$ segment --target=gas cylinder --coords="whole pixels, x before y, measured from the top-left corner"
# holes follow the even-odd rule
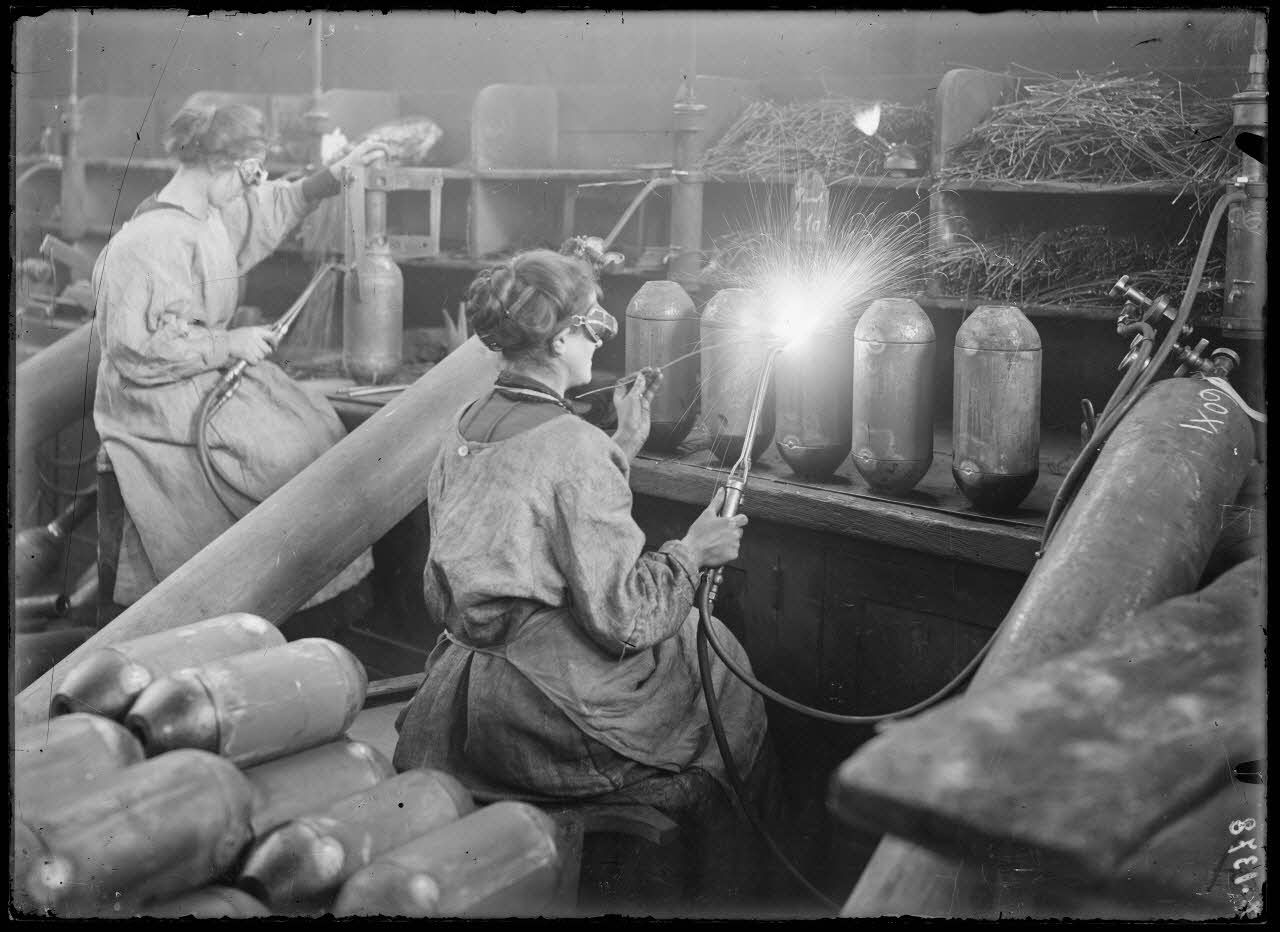
[[[345,647],[326,639],[306,638],[273,648],[246,653],[177,672],[153,682],[137,697],[124,723],[139,737],[149,755],[177,748],[198,748],[224,755],[242,768],[331,741],[342,735],[362,708],[368,679],[363,666]]]
[[[627,306],[625,340],[627,372],[635,372],[646,366],[663,369],[663,379],[660,390],[653,398],[650,411],[651,425],[646,448],[673,451],[688,434],[696,420],[699,373],[697,350],[699,335],[698,317],[693,301],[677,282],[656,280],[644,283]]]
[[[101,716],[79,713],[52,718],[47,722],[18,729],[14,739],[13,783],[15,806],[20,815],[23,811],[36,811],[77,798],[119,770],[142,761],[145,757],[141,744],[123,725]]]
[[[252,790],[245,777],[230,761],[202,751],[182,750],[158,756],[118,771],[87,795],[27,822],[15,848],[14,876],[37,909],[54,909],[60,917],[97,913],[105,903],[119,902],[123,909],[153,899],[162,899],[211,881],[232,865],[251,837],[250,818]]]
[[[776,411],[776,445],[781,457],[798,476],[818,480],[828,479],[850,452],[852,439],[853,323],[850,314],[844,313],[825,327],[781,353],[775,365]]]
[[[476,808],[468,792],[453,776],[431,769],[412,769],[334,803],[320,813],[298,817],[265,836],[249,854],[236,883],[273,906],[311,902],[338,889],[345,880],[383,854],[472,812]]]
[[[162,918],[184,918],[207,919],[263,917],[272,915],[265,905],[244,891],[224,886],[209,886],[185,893],[171,899],[145,905],[134,911],[134,915]]]
[[[733,464],[741,454],[758,383],[765,368],[770,350],[765,334],[763,302],[759,294],[749,289],[727,288],[716,293],[705,308],[700,327],[701,346],[702,418],[713,456],[723,465]],[[750,452],[757,459],[773,438],[775,419],[774,383],[771,377]]]
[[[364,205],[347,202],[348,211],[364,208],[364,235],[355,261],[344,278],[343,305],[343,365],[357,382],[373,382],[394,374],[402,365],[403,321],[403,275],[391,252],[387,234],[385,160],[379,159],[368,167],[363,188],[354,186],[348,190],[364,191]]]
[[[912,489],[929,470],[933,454],[933,407],[935,340],[933,325],[918,304],[908,299],[891,298],[875,300],[860,318],[855,329],[852,400],[852,453],[854,465],[873,491],[900,495]]]
[[[366,743],[344,739],[271,760],[247,769],[245,773],[254,789],[254,804],[251,822],[255,838],[262,838],[273,829],[298,816],[319,811],[334,801],[354,792],[364,792],[394,775],[394,769],[383,754]]]
[[[953,440],[952,475],[963,494],[979,511],[999,513],[1015,510],[1035,484],[1039,469],[1039,423],[1041,376],[1041,344],[1037,330],[1016,306],[981,306],[967,318],[956,333],[954,355]]]
[[[382,855],[347,880],[334,904],[335,915],[387,915],[417,917],[534,916],[547,907],[559,885],[563,856],[556,841],[556,825],[550,817],[532,805],[505,800],[487,806]]]
[[[14,589],[20,595],[27,594],[51,572],[60,563],[70,533],[96,508],[96,491],[78,497],[65,510],[46,525],[25,529],[18,534],[14,542]]]
[[[139,694],[155,680],[180,669],[244,653],[283,645],[286,639],[277,628],[257,615],[238,612],[219,616],[101,648],[89,654],[68,672],[54,692],[50,705],[50,715],[55,716],[71,712],[88,712],[122,720]]]

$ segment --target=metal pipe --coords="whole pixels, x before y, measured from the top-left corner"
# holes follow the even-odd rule
[[[1221,325],[1224,330],[1257,340],[1264,336],[1268,270],[1267,261],[1267,183],[1266,156],[1268,116],[1267,109],[1267,29],[1265,15],[1257,14],[1247,87],[1233,96],[1233,124],[1238,140],[1252,140],[1254,147],[1240,146],[1244,150],[1235,184],[1248,196],[1243,203],[1232,206],[1228,216],[1226,268],[1226,289]]]
[[[676,181],[672,193],[671,216],[671,255],[667,277],[691,291],[697,290],[702,264],[703,177],[698,168],[706,141],[704,135],[706,106],[695,102],[692,87],[693,75],[678,91],[673,107],[674,148],[673,159],[673,176]]]
[[[78,137],[80,132],[80,118],[78,92],[79,50],[79,28],[78,11],[71,10],[70,15],[70,70],[62,186],[60,198],[61,218],[61,230],[64,237],[73,241],[83,237],[87,229],[85,206],[87,195],[84,164],[79,155]]]
[[[459,408],[491,386],[504,364],[501,355],[490,351],[474,336],[273,494],[14,699],[15,725],[29,724],[47,717],[48,698],[65,675],[91,650],[235,611],[250,611],[276,624],[286,618],[425,499],[427,471],[421,465],[434,460]]]
[[[61,170],[63,166],[63,161],[61,157],[56,155],[51,156],[29,167],[18,176],[14,183],[15,192],[19,189],[32,177],[42,171],[49,170]]]
[[[323,34],[324,22],[323,13],[318,10],[313,12],[312,49],[312,85],[313,107],[318,110],[323,92]]]

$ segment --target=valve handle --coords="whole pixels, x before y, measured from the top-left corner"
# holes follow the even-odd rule
[[[1188,350],[1184,347],[1179,347],[1179,352],[1183,361],[1175,370],[1174,377],[1181,377],[1187,375],[1193,365],[1198,370],[1202,361],[1202,354],[1209,344],[1208,339],[1201,338],[1194,349]]]

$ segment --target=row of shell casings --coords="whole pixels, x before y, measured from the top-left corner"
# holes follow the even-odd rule
[[[421,769],[397,774],[382,752],[344,734],[364,704],[366,679],[360,662],[337,643],[312,638],[286,644],[276,628],[257,616],[236,613],[102,648],[72,669],[57,690],[51,720],[22,729],[15,737],[13,903],[26,914],[216,916],[295,914],[475,915],[537,913],[559,888],[564,861],[555,825],[544,812],[522,803],[501,802],[478,808],[459,782],[445,773]],[[108,708],[92,709],[92,698],[107,699]]]
[[[785,349],[776,361],[751,448],[757,458],[773,440],[782,459],[798,476],[818,480],[830,478],[850,453],[855,467],[872,490],[896,496],[912,490],[932,465],[936,337],[931,321],[915,301],[883,298],[872,303],[859,315],[851,311],[826,321],[821,329]],[[769,337],[769,309],[755,291],[733,288],[717,291],[699,316],[690,297],[676,282],[660,281],[644,284],[628,306],[626,339],[627,371],[649,366],[664,368],[663,388],[653,400],[648,448],[672,451],[686,438],[700,416],[714,457],[725,466],[740,456],[759,378],[776,343]],[[996,512],[1015,510],[1034,485],[1038,476],[1041,345],[1037,330],[1016,306],[987,306],[976,309],[958,329],[954,349],[953,439],[952,477],[977,510]]]

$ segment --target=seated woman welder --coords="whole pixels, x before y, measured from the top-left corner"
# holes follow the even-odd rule
[[[700,769],[724,782],[725,768],[716,745],[699,681],[694,600],[700,570],[735,559],[745,518],[718,518],[715,503],[698,517],[683,538],[646,552],[644,533],[632,518],[628,466],[648,435],[650,398],[656,387],[639,377],[631,389],[615,388],[619,426],[612,438],[574,414],[564,393],[591,380],[593,353],[618,327],[601,306],[592,269],[582,260],[547,251],[530,251],[479,275],[468,290],[467,322],[489,347],[501,351],[509,364],[490,392],[463,410],[431,470],[427,494],[431,539],[424,575],[426,607],[446,629],[428,659],[424,683],[402,714],[394,760],[398,770],[424,766],[448,771],[481,796],[543,801],[595,797],[631,786],[649,777]],[[713,676],[736,767],[746,775],[761,757],[766,725],[762,700],[714,658]],[[744,666],[747,657],[734,637],[715,620],[717,636]]]
[[[274,349],[275,333],[266,326],[227,328],[237,308],[245,273],[267,256],[319,201],[340,191],[339,171],[379,155],[375,142],[354,150],[340,162],[302,181],[267,181],[263,166],[267,148],[262,114],[249,106],[184,107],[169,125],[164,145],[180,166],[159,193],[146,199],[101,251],[92,275],[101,352],[93,417],[101,440],[100,471],[113,471],[123,503],[114,588],[105,595],[119,605],[132,604],[346,434],[330,403],[310,393],[265,358]],[[241,359],[249,364],[239,388],[209,422],[209,453],[228,487],[213,489],[198,459],[195,418],[203,400],[221,379],[220,370]],[[368,552],[345,569],[307,604],[318,605],[361,582],[372,566]]]

